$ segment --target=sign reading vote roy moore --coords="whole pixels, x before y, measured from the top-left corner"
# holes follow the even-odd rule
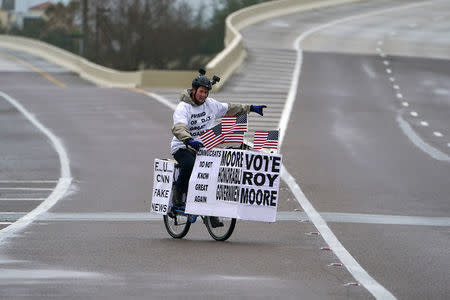
[[[186,206],[186,213],[193,214],[218,216],[258,221],[275,222],[279,195],[279,185],[282,159],[282,155],[250,151],[227,149],[214,149],[209,151],[205,150],[200,150],[197,155],[193,171],[191,175]]]

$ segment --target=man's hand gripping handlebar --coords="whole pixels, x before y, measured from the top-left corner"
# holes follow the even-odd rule
[[[185,141],[185,143],[186,145],[196,150],[197,151],[201,148],[205,146],[202,143],[191,138],[190,138]]]

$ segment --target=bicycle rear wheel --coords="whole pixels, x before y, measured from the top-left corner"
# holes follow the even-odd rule
[[[205,220],[205,225],[211,237],[217,241],[224,241],[228,239],[230,237],[234,230],[236,222],[236,218],[216,217],[220,220],[219,221],[223,223],[223,226],[214,228],[211,223],[211,217],[206,215]]]
[[[183,214],[175,214],[173,217],[166,215],[163,216],[165,226],[167,231],[171,237],[179,239],[184,237],[188,232],[190,228],[191,223],[188,220],[188,216]]]

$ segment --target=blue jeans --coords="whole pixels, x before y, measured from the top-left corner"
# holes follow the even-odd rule
[[[173,155],[175,159],[178,163],[180,167],[180,172],[177,180],[175,184],[176,188],[179,193],[186,193],[188,189],[189,181],[194,165],[196,155],[190,151],[186,149],[179,149]]]

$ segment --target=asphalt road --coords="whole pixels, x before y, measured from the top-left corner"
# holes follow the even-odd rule
[[[367,285],[347,285],[359,280],[348,272],[356,265],[329,266],[340,261],[334,252],[324,250],[326,237],[307,233],[318,232],[313,214],[294,210],[300,208],[298,190],[293,195],[287,183],[282,184],[279,219],[276,223],[238,222],[236,231],[227,243],[212,242],[202,224],[195,224],[184,241],[170,239],[160,219],[149,215],[153,159],[168,157],[172,109],[149,96],[132,90],[98,88],[70,73],[30,55],[0,49],[0,134],[3,141],[1,149],[0,206],[1,228],[34,208],[50,195],[61,176],[60,157],[45,135],[26,119],[4,96],[16,100],[60,140],[68,156],[72,181],[68,190],[51,209],[37,216],[32,223],[6,234],[0,230],[0,289],[2,298],[96,298],[232,298],[371,299],[374,294]],[[418,6],[391,8],[418,3],[410,1],[372,1],[351,5],[323,9],[267,21],[244,30],[249,56],[241,69],[215,98],[219,100],[270,104],[265,118],[251,117],[254,128],[277,128],[287,113],[284,103],[292,92],[292,77],[298,86],[282,146],[283,162],[302,190],[306,198],[327,222],[327,226],[364,271],[383,288],[375,296],[382,298],[392,295],[401,299],[446,299],[449,295],[450,164],[449,83],[450,72],[449,63],[440,50],[450,44],[444,29],[449,26],[445,1],[435,1]],[[309,31],[302,41],[301,76],[295,77],[297,53],[293,48],[294,39]],[[176,104],[178,90],[148,89]]]

